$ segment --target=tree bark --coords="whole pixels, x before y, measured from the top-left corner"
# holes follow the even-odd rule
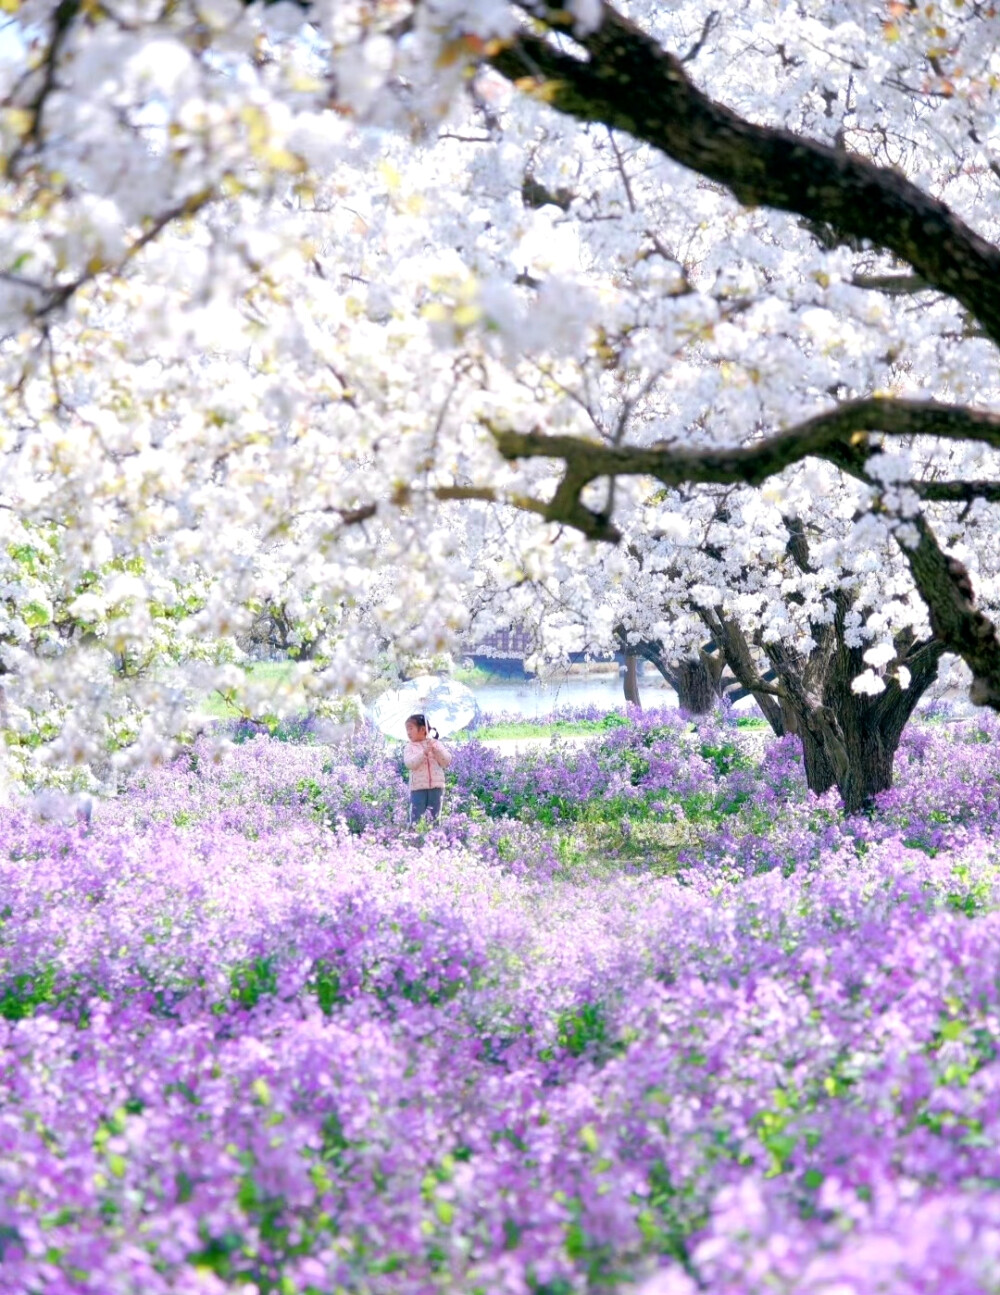
[[[909,688],[901,689],[895,677],[887,677],[885,691],[874,696],[852,692],[850,681],[864,669],[862,648],[848,648],[843,640],[842,618],[838,615],[832,628],[837,638],[837,649],[826,676],[823,696],[824,704],[837,716],[840,740],[846,753],[846,769],[838,776],[837,784],[844,802],[845,814],[852,815],[869,810],[878,794],[892,787],[894,759],[903,731],[921,697],[935,679],[944,644],[936,638],[917,644],[912,638],[897,640],[897,652],[911,674]]]
[[[524,30],[488,57],[494,67],[515,84],[526,77],[545,84],[547,101],[556,109],[581,121],[598,122],[644,141],[682,165],[728,188],[744,206],[764,206],[796,213],[845,242],[862,239],[889,250],[912,267],[925,282],[964,305],[994,341],[1000,342],[1000,298],[994,288],[1000,268],[1000,250],[970,228],[944,203],[925,192],[894,168],[879,166],[854,153],[775,127],[756,125],[708,97],[692,83],[681,60],[606,3],[596,30],[581,34],[564,5],[548,0],[548,10],[532,6],[532,20],[544,22],[552,32],[569,30],[587,57],[557,47],[545,34]]]
[[[626,652],[625,657],[624,690],[625,699],[627,703],[641,709],[641,703],[638,680],[638,658],[634,652]]]
[[[894,758],[906,723],[919,700],[936,675],[938,649],[932,670],[922,682],[912,682],[904,693],[893,679],[887,685],[886,692],[875,697],[850,692],[850,681],[860,668],[834,668],[826,683],[821,704],[806,707],[790,706],[795,718],[795,729],[802,744],[807,786],[819,796],[836,786],[842,797],[846,816],[868,811],[878,794],[892,787]]]
[[[848,647],[843,633],[848,599],[840,591],[835,597],[837,612],[831,624],[813,627],[816,646],[807,659],[782,644],[769,644],[764,648],[783,690],[782,709],[793,718],[802,745],[808,787],[819,795],[836,785],[848,816],[869,810],[878,794],[892,787],[894,757],[904,729],[919,700],[935,678],[944,643],[935,638],[917,644],[911,634],[896,638],[897,661],[910,672],[910,684],[904,691],[895,676],[886,678],[884,691],[874,696],[853,691],[851,682],[865,670],[862,646]]]
[[[787,715],[784,708],[757,668],[750,646],[738,624],[721,613],[714,610],[703,609],[700,617],[712,635],[726,664],[744,690],[753,696],[776,736],[783,736],[789,731]]]
[[[693,716],[705,715],[714,710],[720,699],[721,669],[717,672],[708,653],[701,649],[697,657],[683,659],[665,675],[677,694],[680,710]]]
[[[620,625],[616,631],[627,661],[630,653],[653,664],[662,677],[677,692],[679,709],[694,716],[710,713],[722,699],[722,675],[726,662],[721,653],[714,656],[702,647],[695,656],[683,659],[676,665],[667,660],[661,642],[645,640],[628,645],[626,630]],[[626,697],[628,697],[628,686],[626,682]]]
[[[899,735],[891,736],[876,728],[862,734],[854,730],[848,739],[848,753],[849,761],[847,774],[839,788],[844,804],[845,815],[849,817],[870,810],[878,794],[891,788],[893,779],[894,759],[899,742]]]
[[[807,785],[814,794],[821,795],[828,791],[837,784],[837,774],[821,739],[817,739],[807,728],[798,734],[802,745],[804,766]]]

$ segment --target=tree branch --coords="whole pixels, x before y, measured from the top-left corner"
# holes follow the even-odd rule
[[[490,428],[499,450],[505,459],[538,458],[563,459],[566,471],[545,513],[549,519],[576,525],[580,491],[593,480],[612,475],[646,475],[672,488],[685,483],[754,485],[809,457],[821,458],[865,480],[867,461],[880,447],[869,440],[871,432],[895,436],[925,435],[951,440],[973,441],[1000,448],[1000,415],[937,402],[872,397],[849,402],[750,445],[719,449],[681,450],[660,447],[610,446],[580,437]],[[593,537],[610,539],[614,529],[605,518],[602,533]],[[594,534],[594,515],[583,509],[590,519],[585,533]]]
[[[922,499],[933,502],[959,502],[970,503],[977,499],[983,499],[989,502],[1000,502],[1000,482],[981,480],[955,481],[911,482],[910,487]]]
[[[508,505],[521,511],[533,512],[547,519],[547,506],[530,497],[517,494],[507,495],[491,487],[452,485],[418,489],[401,485],[392,493],[391,502],[396,508],[404,508],[413,504],[418,497],[430,498],[440,502],[481,502]],[[335,514],[345,527],[361,524],[375,517],[379,510],[379,503],[373,501],[350,508],[332,505],[327,505],[317,511]]]
[[[987,617],[974,606],[974,598],[967,571],[960,562],[945,555],[925,518],[919,516],[909,520],[915,532],[916,542],[912,544],[905,534],[896,537],[910,568],[916,586],[927,607],[934,636],[947,650],[960,655],[974,675],[969,698],[974,703],[1000,710],[1000,642],[996,629]]]
[[[918,275],[908,274],[870,274],[856,273],[849,281],[852,286],[868,290],[879,291],[888,295],[909,295],[929,291],[930,285]]]
[[[879,166],[859,156],[781,129],[756,125],[705,95],[691,82],[681,60],[605,3],[601,25],[592,33],[573,32],[574,40],[587,49],[588,61],[554,48],[547,38],[526,30],[487,59],[493,67],[511,81],[533,83],[554,108],[581,121],[598,122],[644,141],[682,165],[727,187],[744,206],[762,205],[799,214],[810,221],[826,223],[844,237],[862,239],[890,250],[928,283],[964,305],[1000,344],[1000,296],[994,288],[1000,274],[1000,250],[966,225],[946,204],[932,197],[894,169]],[[542,18],[553,31],[567,30],[568,13],[553,0]]]
[[[868,439],[872,430],[892,435],[925,435],[975,441],[1000,447],[1000,416],[936,402],[897,401],[878,397],[848,403],[753,445],[720,450],[690,451],[634,447],[610,447],[581,438],[494,430],[496,443],[505,458],[543,457],[564,459],[566,471],[549,505],[533,504],[542,517],[578,527],[593,538],[613,538],[609,519],[589,512],[580,502],[579,493],[593,479],[609,475],[645,474],[671,487],[686,482],[760,484],[764,479],[809,456],[823,458],[867,481],[867,460],[880,448]],[[935,637],[945,649],[960,655],[973,673],[972,702],[1000,711],[1000,639],[991,621],[973,605],[972,588],[964,566],[944,554],[926,519],[919,515],[901,522],[895,533],[928,612]],[[965,497],[956,490],[967,483],[919,483],[915,488],[927,497],[956,488],[949,497]],[[704,620],[721,643],[724,625]],[[992,483],[968,483],[985,489],[993,490]]]

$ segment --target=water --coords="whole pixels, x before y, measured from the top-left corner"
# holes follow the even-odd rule
[[[481,714],[490,716],[504,713],[517,715],[525,719],[538,719],[559,708],[594,706],[602,710],[623,709],[625,705],[622,673],[585,676],[575,675],[544,681],[530,679],[480,685],[472,689]],[[676,693],[654,670],[639,675],[640,700],[644,709],[675,708],[679,704]],[[755,711],[755,703],[750,696],[736,702],[733,709]]]
[[[480,686],[472,689],[481,713],[486,715],[515,714],[527,719],[539,718],[558,708],[595,706],[605,711],[625,706],[622,677],[618,674],[590,676],[573,676],[550,681],[523,680]],[[661,680],[645,678],[640,681],[640,695],[643,706],[648,708],[675,707],[677,703],[676,693]]]

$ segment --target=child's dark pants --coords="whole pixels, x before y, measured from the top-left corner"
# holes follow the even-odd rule
[[[441,808],[443,792],[443,788],[433,788],[425,790],[416,790],[410,792],[410,822],[416,824],[423,817],[425,813],[429,813],[431,819],[437,819]]]

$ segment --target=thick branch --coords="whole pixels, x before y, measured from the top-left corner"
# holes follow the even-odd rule
[[[897,536],[901,549],[907,560],[915,583],[927,607],[934,636],[946,649],[960,655],[974,675],[969,698],[974,703],[1000,710],[1000,642],[996,629],[987,617],[974,606],[972,589],[967,572],[960,562],[945,555],[925,518],[919,516],[910,520],[916,534],[916,544],[910,543],[904,533]]]
[[[584,532],[601,539],[607,521],[581,506],[578,494],[589,482],[603,476],[637,474],[650,476],[669,486],[695,482],[756,484],[810,455],[826,459],[866,480],[867,459],[879,448],[868,440],[869,430],[896,435],[928,435],[1000,446],[1000,416],[932,402],[897,401],[875,398],[846,404],[751,446],[704,452],[634,447],[609,447],[577,437],[493,431],[500,451],[506,458],[534,457],[563,458],[567,468],[550,504],[534,508],[547,519],[577,526],[581,511],[590,529]],[[961,656],[975,677],[970,695],[974,703],[1000,710],[1000,639],[991,621],[974,607],[968,576],[962,565],[944,554],[924,517],[918,515],[896,532],[919,592],[927,606],[935,638],[948,650]],[[705,622],[719,642],[724,643],[723,626]],[[946,487],[950,483],[925,483],[918,488],[929,498],[935,485]],[[915,543],[907,537],[907,524],[915,529]],[[730,667],[740,676],[731,658]]]
[[[911,487],[920,498],[934,502],[953,502],[970,503],[977,499],[982,499],[988,502],[1000,502],[1000,482],[980,480],[970,481],[950,481],[916,482],[910,483]]]
[[[742,687],[753,696],[777,737],[785,733],[785,719],[779,699],[782,694],[762,676],[755,663],[747,640],[738,624],[718,610],[699,608],[700,618],[713,637],[725,659],[726,663]]]
[[[560,50],[525,27],[518,37],[489,54],[488,62],[511,81],[535,83],[556,109],[583,121],[596,121],[646,142],[684,166],[727,187],[744,206],[764,205],[798,214],[815,223],[826,224],[845,237],[865,240],[891,251],[931,286],[965,305],[994,340],[1000,343],[1000,295],[994,289],[1000,274],[1000,250],[971,229],[943,203],[929,195],[892,168],[880,167],[857,155],[780,129],[753,124],[705,95],[689,80],[683,61],[605,3],[600,26],[588,35],[573,30],[575,22],[560,0],[549,0],[540,17],[555,31],[569,31],[590,57],[586,61]],[[58,7],[47,75],[35,111],[42,108],[63,37],[84,10],[81,0],[62,0]],[[537,24],[540,10],[526,7],[526,17]],[[312,0],[295,0],[304,12],[314,9]]]
[[[888,675],[885,691],[873,699],[873,713],[879,728],[897,741],[921,697],[936,677],[940,659],[947,649],[939,639],[933,637],[914,645],[904,654],[900,651],[900,661],[910,672],[910,681],[907,690],[902,690],[896,675]],[[897,651],[900,644],[897,638]]]
[[[824,459],[863,479],[868,458],[879,449],[869,441],[869,433],[877,432],[895,436],[927,435],[952,440],[974,441],[1000,448],[1000,415],[946,404],[876,397],[848,402],[749,446],[700,450],[606,445],[580,437],[494,429],[493,434],[501,454],[509,460],[538,457],[564,460],[566,470],[545,515],[551,520],[577,525],[580,491],[592,481],[605,476],[646,475],[672,487],[682,484],[757,484],[810,456]],[[588,520],[585,532],[599,538],[610,538],[608,521],[582,509]]]
[[[725,186],[746,206],[762,205],[799,214],[810,221],[827,223],[842,235],[863,239],[892,251],[932,287],[949,295],[970,310],[991,337],[1000,343],[1000,296],[994,287],[1000,275],[1000,250],[972,230],[942,202],[930,196],[894,169],[878,166],[861,157],[784,130],[756,125],[707,97],[690,80],[680,59],[606,4],[600,28],[589,35],[573,33],[591,57],[586,61],[556,49],[546,38],[523,32],[515,41],[489,56],[494,68],[515,82],[531,78],[554,108],[583,121],[598,122],[641,139],[684,166]],[[547,22],[555,30],[567,27],[567,12],[552,0]]]

